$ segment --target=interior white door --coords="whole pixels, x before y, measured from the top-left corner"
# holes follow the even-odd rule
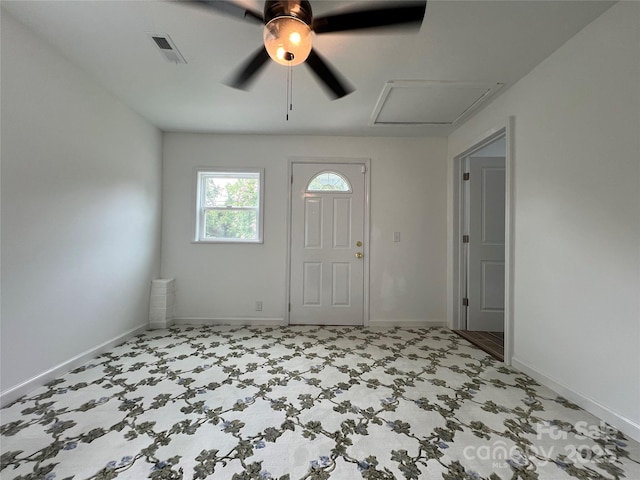
[[[364,254],[365,164],[311,163],[292,163],[292,175],[290,273],[290,313],[289,320],[290,324],[362,325],[364,310]]]
[[[468,210],[468,232],[469,236],[467,261],[468,269],[467,302],[467,330],[504,332],[505,252],[505,157],[470,157],[469,162],[469,178],[467,182],[469,195]]]

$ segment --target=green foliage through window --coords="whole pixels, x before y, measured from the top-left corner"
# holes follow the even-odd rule
[[[218,238],[222,239],[256,239],[257,221],[256,211],[231,211],[207,210],[205,214],[206,216],[205,239],[212,239]]]
[[[236,171],[199,171],[198,176],[199,195],[198,236],[198,241],[224,241],[257,242],[261,241],[261,217],[260,213],[261,185],[261,171]]]

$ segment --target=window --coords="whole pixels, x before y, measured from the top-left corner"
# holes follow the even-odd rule
[[[235,242],[262,243],[263,219],[262,211],[263,195],[263,181],[264,173],[263,169],[197,169],[197,207],[196,234],[195,238],[197,242]]]
[[[347,180],[339,174],[334,172],[325,171],[315,176],[309,183],[307,187],[307,192],[320,192],[325,191],[350,192],[351,188]]]

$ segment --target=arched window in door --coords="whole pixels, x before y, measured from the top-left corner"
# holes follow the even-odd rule
[[[310,180],[305,191],[310,192],[325,192],[329,191],[338,192],[352,192],[351,187],[348,181],[341,175],[337,173],[329,171],[325,171],[318,174]]]

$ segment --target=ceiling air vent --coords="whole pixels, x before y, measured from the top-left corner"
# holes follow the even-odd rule
[[[172,63],[179,64],[186,64],[187,62],[177,48],[174,43],[171,39],[168,34],[148,34],[152,39],[162,55],[166,60]]]

